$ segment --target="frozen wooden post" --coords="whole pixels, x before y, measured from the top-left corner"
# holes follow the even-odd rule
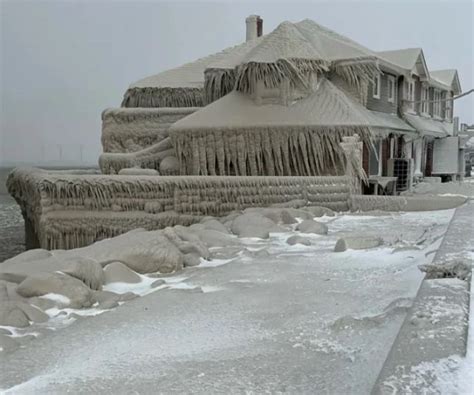
[[[340,144],[343,150],[346,160],[346,165],[345,172],[346,176],[350,177],[351,181],[350,186],[350,191],[351,195],[360,195],[362,192],[361,187],[361,183],[360,174],[363,174],[362,163],[362,155],[363,143],[357,133],[352,136],[343,137],[342,140],[343,140]]]

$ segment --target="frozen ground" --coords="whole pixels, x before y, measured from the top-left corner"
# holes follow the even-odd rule
[[[269,240],[242,239],[245,247],[234,260],[212,260],[198,267],[188,268],[174,276],[164,278],[166,284],[152,290],[151,284],[156,278],[147,277],[138,285],[108,284],[116,292],[134,291],[146,296],[130,301],[111,311],[92,317],[81,318],[71,308],[48,312],[53,318],[46,323],[34,325],[16,334],[41,333],[36,339],[24,342],[20,350],[0,357],[0,386],[8,393],[147,393],[151,392],[176,393],[313,393],[366,394],[370,391],[423,277],[417,266],[431,261],[454,210],[427,212],[322,217],[329,227],[329,236],[312,235],[312,246],[289,246],[285,240],[296,231],[272,234]],[[382,237],[385,244],[375,249],[334,253],[334,245],[339,237],[355,231]],[[91,308],[87,314],[102,313]]]

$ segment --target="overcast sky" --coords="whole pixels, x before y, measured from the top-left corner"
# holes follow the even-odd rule
[[[463,91],[474,87],[473,24],[474,14],[472,1],[388,1],[272,2],[229,2],[89,1],[1,1],[1,99],[0,162],[58,160],[61,153],[63,159],[76,160],[82,159],[95,164],[100,153],[101,113],[104,108],[119,106],[124,92],[129,84],[144,77],[212,53],[245,40],[245,16],[258,13],[264,20],[264,33],[269,32],[284,20],[297,21],[308,17],[375,50],[383,50],[422,46],[429,69],[458,68]],[[455,115],[461,116],[461,122],[474,123],[474,102],[472,97],[460,100],[455,104]]]

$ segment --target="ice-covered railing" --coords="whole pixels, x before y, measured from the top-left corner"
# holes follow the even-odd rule
[[[171,175],[179,173],[179,164],[169,137],[165,137],[159,142],[141,150],[135,152],[117,153],[103,153],[99,159],[99,165],[103,174],[119,174],[121,169],[133,168],[152,169],[159,170],[162,175]],[[161,162],[166,159],[165,167],[161,166]]]
[[[28,247],[57,248],[69,249],[87,245],[97,240],[114,236],[136,228],[157,229],[178,224],[188,225],[207,215],[218,216],[249,207],[262,207],[297,200],[339,211],[348,211],[350,198],[350,183],[348,177],[257,177],[183,176],[179,177],[80,175],[51,172],[31,168],[13,170],[7,181],[8,190],[21,207],[25,219]]]

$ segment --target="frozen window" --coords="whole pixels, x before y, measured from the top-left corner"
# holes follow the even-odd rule
[[[414,110],[415,106],[413,102],[414,101],[415,89],[415,82],[410,79],[405,82],[405,99],[407,102],[407,108],[411,110]]]
[[[395,77],[391,76],[388,76],[388,101],[390,102],[394,102],[395,100]]]
[[[380,82],[381,78],[379,73],[374,79],[373,82],[373,97],[379,99],[380,97]]]
[[[421,112],[425,114],[428,114],[429,112],[429,90],[427,87],[423,87],[421,93],[421,97],[422,101],[421,106]]]

